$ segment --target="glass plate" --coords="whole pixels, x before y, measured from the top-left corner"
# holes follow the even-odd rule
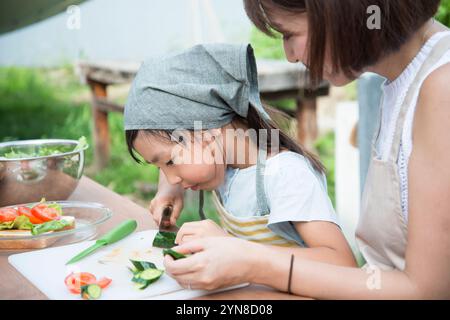
[[[0,237],[0,253],[9,252],[25,251],[35,249],[40,249],[52,246],[60,246],[91,239],[97,235],[97,227],[112,216],[112,211],[101,204],[92,202],[70,201],[52,201],[52,203],[57,203],[61,205],[64,216],[73,216],[75,219],[75,229],[46,233],[34,236],[26,236]],[[16,208],[19,206],[32,206],[37,203],[20,204],[8,207]]]

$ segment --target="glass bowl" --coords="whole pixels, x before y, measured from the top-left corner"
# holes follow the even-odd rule
[[[33,235],[8,237],[4,236],[0,236],[0,253],[8,251],[24,251],[34,249],[40,249],[52,246],[60,246],[91,239],[97,235],[98,226],[112,217],[112,210],[99,203],[75,201],[52,201],[52,203],[57,203],[62,206],[63,216],[73,216],[75,219],[75,227],[72,229],[41,234],[34,236]],[[19,206],[32,206],[38,203],[28,203],[24,204],[5,207],[3,208],[15,208]]]

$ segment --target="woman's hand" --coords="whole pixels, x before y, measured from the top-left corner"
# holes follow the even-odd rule
[[[261,260],[261,251],[264,249],[262,245],[254,243],[234,237],[211,237],[193,240],[173,249],[184,254],[193,254],[184,259],[174,260],[167,254],[164,260],[166,270],[181,286],[191,289],[201,289],[212,290],[223,287],[235,285],[248,282],[252,282],[252,277],[255,272],[255,261]]]
[[[175,244],[183,244],[192,240],[201,238],[210,237],[218,237],[229,236],[224,229],[223,229],[213,221],[209,219],[201,221],[195,222],[188,222],[183,224],[177,233],[177,236],[175,240]]]
[[[160,175],[157,193],[150,203],[149,210],[151,214],[156,225],[159,225],[164,208],[168,206],[172,206],[172,213],[170,221],[170,225],[175,225],[183,207],[184,195],[184,191],[182,187],[178,185],[170,185],[167,181],[164,174],[160,169]]]

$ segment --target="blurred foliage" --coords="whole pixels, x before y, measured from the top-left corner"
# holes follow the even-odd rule
[[[285,60],[285,56],[283,46],[283,42],[281,36],[277,35],[277,38],[272,38],[266,35],[253,26],[251,30],[250,37],[250,42],[254,50],[255,57],[258,59],[264,59]],[[270,101],[265,101],[270,105],[279,108],[283,110],[295,110],[296,104],[294,99],[282,99],[284,100]]]
[[[270,37],[263,33],[253,26],[250,35],[250,43],[254,49],[255,57],[259,59],[266,59],[285,60],[285,55],[283,47],[283,42],[281,36],[277,34],[275,38]]]
[[[441,4],[437,14],[436,17],[437,20],[448,27],[450,27],[450,0],[441,0]]]
[[[344,87],[345,91],[345,100],[352,101],[356,101],[357,99],[357,81],[352,81],[352,82],[348,84]]]
[[[335,194],[335,132],[329,132],[318,139],[315,143],[315,147],[319,154],[321,160],[326,169],[327,184],[328,188],[328,193],[332,202],[335,208],[336,203]]]

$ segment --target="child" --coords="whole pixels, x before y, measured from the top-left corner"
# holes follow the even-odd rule
[[[139,162],[136,152],[147,162],[158,166],[170,184],[198,190],[211,190],[222,224],[223,229],[210,220],[186,223],[180,228],[176,240],[179,244],[198,237],[230,235],[265,244],[279,246],[281,250],[290,250],[297,255],[320,261],[354,266],[355,262],[351,251],[338,225],[337,218],[327,194],[322,164],[278,129],[264,109],[259,98],[255,58],[249,45],[232,45],[216,44],[196,46],[184,52],[161,59],[150,60],[141,67],[133,83],[125,108],[124,118],[127,144],[132,157]]]

